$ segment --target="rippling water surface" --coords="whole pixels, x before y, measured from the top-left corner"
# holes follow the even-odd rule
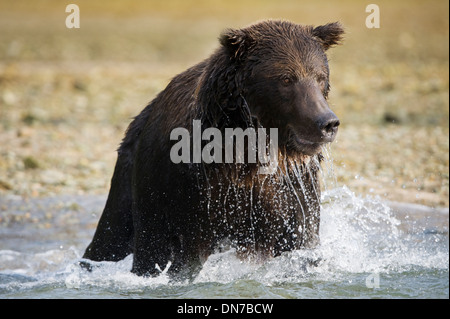
[[[308,251],[293,251],[262,264],[239,261],[233,250],[217,253],[211,256],[193,282],[170,282],[164,272],[156,278],[143,278],[130,274],[132,255],[118,263],[103,262],[91,272],[83,271],[77,264],[91,239],[105,200],[104,196],[64,196],[24,201],[20,198],[10,197],[0,198],[1,215],[0,238],[0,298],[253,298],[449,298],[449,257],[448,210],[433,210],[413,205],[397,206],[393,209],[378,199],[357,196],[344,186],[326,191],[323,196],[323,210],[321,224],[321,244],[319,248]],[[307,262],[312,259],[321,261],[313,267]]]

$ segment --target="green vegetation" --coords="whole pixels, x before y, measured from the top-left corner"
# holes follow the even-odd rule
[[[168,1],[72,1],[80,6],[81,29],[65,28],[65,2],[55,0],[17,1],[0,0],[0,194],[16,194],[24,196],[41,196],[62,193],[107,193],[116,157],[115,151],[130,120],[167,84],[171,77],[207,57],[218,46],[217,37],[226,27],[241,27],[265,18],[280,18],[313,25],[339,20],[347,29],[345,44],[329,51],[332,89],[329,100],[342,123],[337,141],[331,148],[338,185],[345,185],[362,194],[378,195],[389,200],[415,202],[435,206],[449,206],[449,26],[448,1],[377,1],[381,14],[381,29],[368,29],[365,25],[365,3],[357,0],[333,1],[264,0]]]

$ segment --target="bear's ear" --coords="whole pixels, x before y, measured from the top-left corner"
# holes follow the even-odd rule
[[[335,45],[340,44],[343,38],[344,30],[342,26],[338,21],[333,23],[328,23],[328,24],[316,27],[313,29],[312,34],[319,39],[325,50],[329,49],[331,46]]]
[[[220,35],[219,39],[220,43],[224,46],[228,53],[232,58],[240,59],[247,52],[251,45],[252,45],[253,41],[251,37],[245,30],[239,29],[227,29]]]

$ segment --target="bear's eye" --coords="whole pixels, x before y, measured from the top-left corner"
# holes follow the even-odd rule
[[[283,85],[287,86],[295,82],[295,79],[293,77],[289,76],[286,75],[281,78],[281,81]]]

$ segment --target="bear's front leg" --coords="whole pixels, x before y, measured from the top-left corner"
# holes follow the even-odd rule
[[[149,203],[141,203],[136,205],[133,214],[134,224],[135,228],[134,239],[133,263],[132,272],[138,275],[145,276],[157,276],[163,271],[170,260],[171,254],[169,243],[169,230],[167,218],[164,213],[159,212],[149,207]]]
[[[147,209],[137,208],[135,212],[135,230],[134,255],[132,272],[138,275],[147,276],[156,276],[160,275],[162,271],[166,270],[172,279],[181,278],[193,278],[200,269],[202,264],[211,251],[211,243],[210,238],[206,238],[200,234],[205,227],[197,213],[192,207],[198,207],[187,201],[182,201],[187,206],[174,205],[178,200],[170,204],[166,203],[160,206],[156,203],[149,205],[145,205]],[[158,210],[152,210],[149,206],[152,206]],[[181,197],[173,196],[177,199]]]

